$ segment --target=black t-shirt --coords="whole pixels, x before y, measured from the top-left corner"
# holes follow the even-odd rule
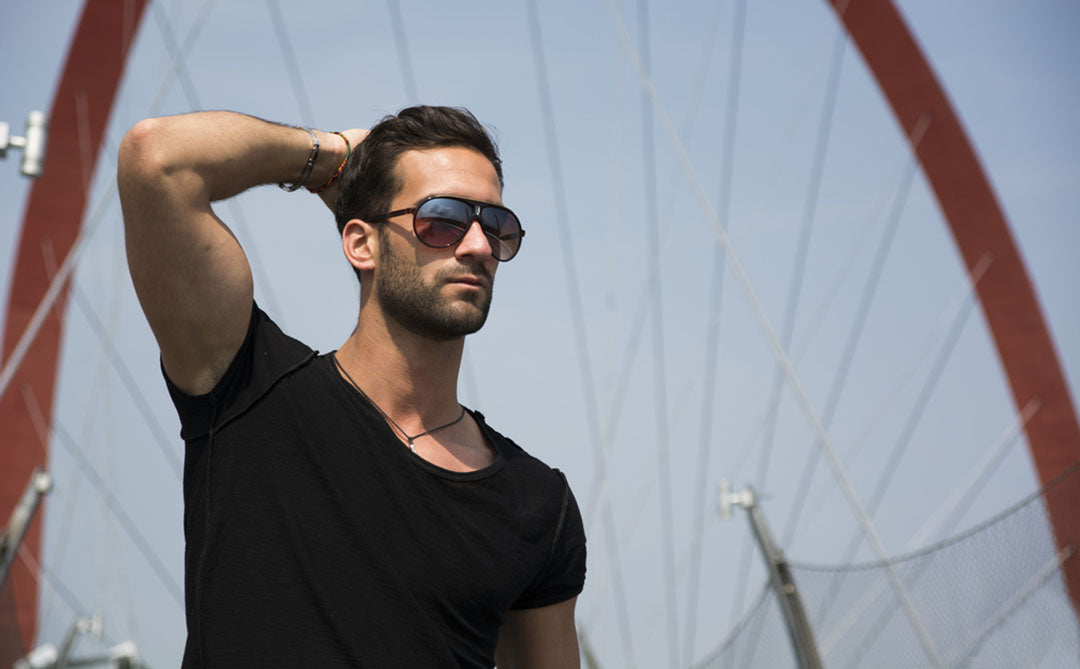
[[[585,572],[585,539],[580,513],[564,477],[486,425],[481,414],[471,411],[496,455],[493,464],[476,472],[456,473],[436,467],[410,451],[395,437],[377,410],[341,378],[330,355],[320,356],[284,333],[255,306],[247,337],[221,382],[207,395],[190,396],[167,384],[179,414],[186,447],[184,479],[185,579],[188,637],[183,666],[256,666],[491,667],[500,624],[510,609],[540,607],[567,600],[582,591]]]

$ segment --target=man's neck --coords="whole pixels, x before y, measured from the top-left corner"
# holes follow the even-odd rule
[[[420,432],[433,422],[452,418],[460,410],[456,392],[464,338],[440,341],[425,338],[407,330],[397,323],[380,315],[362,313],[356,329],[341,347],[337,355],[341,365],[376,405],[395,420],[407,433]]]

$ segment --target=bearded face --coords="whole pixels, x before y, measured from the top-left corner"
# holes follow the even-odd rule
[[[443,341],[458,338],[478,331],[486,321],[492,298],[493,276],[483,264],[468,265],[458,260],[447,263],[429,280],[425,280],[418,265],[395,250],[384,225],[378,226],[379,262],[375,272],[376,297],[386,315],[416,334],[432,340]],[[443,289],[449,281],[463,274],[470,274],[487,279],[487,288],[452,298],[443,295]]]

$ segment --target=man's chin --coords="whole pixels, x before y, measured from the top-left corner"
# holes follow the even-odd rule
[[[479,331],[485,323],[488,315],[487,304],[471,304],[458,302],[454,309],[438,314],[429,313],[414,319],[398,319],[402,326],[416,334],[428,340],[441,342],[455,340]]]
[[[449,312],[446,318],[454,320],[460,319],[464,322],[479,321],[474,331],[480,329],[486,320],[491,305],[492,297],[490,289],[486,287],[480,287],[476,289],[459,291],[451,298],[447,298]]]
[[[462,337],[473,334],[481,329],[486,322],[488,311],[486,305],[470,305],[474,308],[467,313],[459,314],[454,318],[445,322],[445,327],[442,329],[449,335],[446,339],[452,339]]]

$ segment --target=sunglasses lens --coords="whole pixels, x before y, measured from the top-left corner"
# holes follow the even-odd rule
[[[464,235],[470,223],[472,212],[471,207],[466,203],[446,198],[434,198],[423,203],[415,214],[414,229],[417,238],[426,245],[437,248],[449,247],[458,242]]]
[[[519,220],[510,210],[493,206],[488,206],[482,209],[481,222],[485,232],[491,244],[493,257],[501,261],[507,261],[514,257],[519,250],[522,234],[522,230]]]
[[[458,243],[464,236],[471,225],[474,211],[473,205],[468,202],[446,197],[435,197],[421,204],[414,217],[414,230],[417,237],[423,244],[436,248],[446,248]],[[491,246],[493,257],[500,261],[510,260],[518,252],[523,234],[520,222],[510,210],[492,205],[482,205],[480,217],[481,226]]]

